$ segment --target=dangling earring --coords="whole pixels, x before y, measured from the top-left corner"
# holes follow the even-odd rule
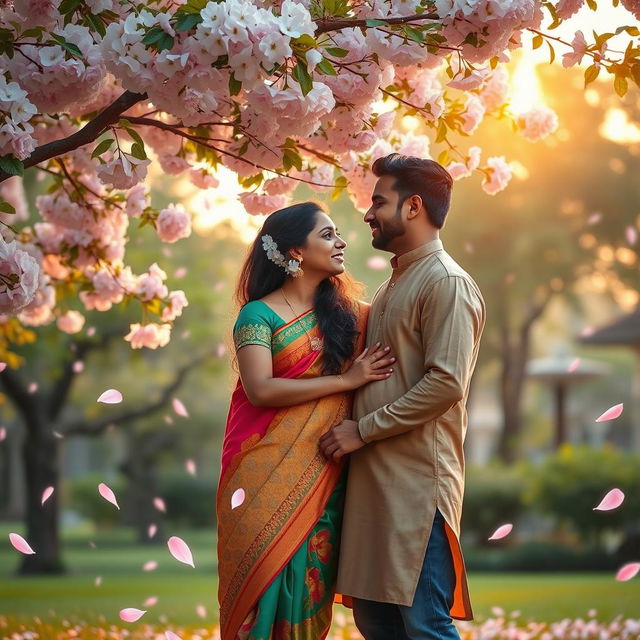
[[[300,258],[299,259],[295,259],[294,262],[297,263],[298,267],[292,274],[293,279],[294,278],[298,278],[303,276],[304,272],[301,266],[304,259]]]

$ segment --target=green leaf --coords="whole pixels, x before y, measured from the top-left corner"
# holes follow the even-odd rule
[[[0,212],[2,212],[8,214],[15,214],[16,212],[15,208],[8,202],[4,201],[0,201]]]
[[[293,167],[299,170],[302,170],[303,162],[302,158],[296,150],[290,149],[285,149],[283,156],[283,166],[285,171],[289,171]]]
[[[543,43],[544,41],[543,37],[540,35],[535,35],[532,41],[532,48],[535,49],[539,48]]]
[[[306,49],[313,48],[317,47],[317,42],[315,38],[314,38],[308,34],[303,34],[303,35],[293,40],[292,43],[295,46],[299,46]]]
[[[189,14],[184,14],[180,17],[176,23],[175,28],[176,31],[179,32],[189,31],[202,22],[202,18],[200,14],[196,13]]]
[[[21,34],[21,38],[34,38],[39,39],[42,35],[44,31],[42,27],[37,27],[28,29]]]
[[[231,72],[229,79],[229,87],[230,95],[234,96],[239,94],[242,87],[242,83],[235,79],[235,75]]]
[[[348,50],[338,47],[328,47],[327,49],[326,47],[326,52],[333,57],[342,58],[346,57],[349,53]]]
[[[416,43],[420,44],[424,43],[425,38],[423,33],[419,30],[409,26],[405,26],[404,31],[408,38]]]
[[[89,22],[93,29],[103,37],[106,35],[106,29],[104,24],[101,19],[97,16],[93,14],[89,13],[86,17],[87,22]]]
[[[71,13],[76,10],[81,3],[81,0],[63,0],[60,5],[58,9],[60,13],[64,15]]]
[[[600,68],[594,64],[587,68],[584,75],[585,81],[585,88],[592,82],[597,78],[600,72]]]
[[[303,95],[305,96],[313,89],[313,81],[308,71],[306,66],[302,60],[298,60],[292,74],[294,78],[299,84]]]
[[[146,45],[151,45],[157,43],[165,34],[164,30],[157,26],[153,26],[147,33],[142,40],[142,43]]]
[[[326,75],[331,75],[335,76],[338,75],[336,70],[330,62],[330,61],[325,58],[323,58],[320,63],[318,63],[316,68]]]
[[[335,181],[335,186],[331,194],[331,200],[337,200],[340,196],[348,184],[348,179],[344,176],[338,176]]]
[[[109,139],[102,140],[96,147],[91,155],[92,159],[100,155],[109,149],[114,141],[115,140],[111,138],[107,138]]]
[[[77,57],[83,58],[85,56],[82,52],[75,44],[64,41],[66,42],[60,44],[67,51],[73,55]]]
[[[133,138],[134,142],[138,144],[142,147],[144,148],[144,141],[136,130],[132,128],[133,127],[129,125],[125,127],[125,128],[128,134]]]
[[[444,166],[448,165],[451,161],[450,157],[449,150],[443,150],[439,155],[437,161],[440,164]]]
[[[380,26],[384,26],[387,24],[384,20],[372,19],[366,19],[365,21],[366,27],[371,27],[371,28]]]
[[[138,159],[143,160],[147,159],[147,156],[144,147],[139,145],[138,143],[134,143],[131,148],[130,152],[132,156]]]
[[[616,92],[620,97],[624,97],[628,90],[628,83],[626,78],[617,74],[614,80],[614,88]]]
[[[174,43],[174,39],[170,34],[164,33],[162,37],[157,44],[157,48],[158,52],[165,50],[169,50],[173,47]]]
[[[17,175],[21,176],[24,175],[24,167],[23,162],[11,155],[6,155],[4,156],[0,156],[0,169],[6,173],[12,175]]]

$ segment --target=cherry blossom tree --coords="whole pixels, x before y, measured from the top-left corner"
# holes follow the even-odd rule
[[[518,114],[507,103],[508,74],[505,65],[528,33],[534,49],[546,45],[552,61],[558,49],[567,68],[586,59],[585,84],[606,71],[621,97],[640,76],[638,29],[633,24],[587,38],[581,31],[569,43],[552,32],[582,7],[583,0],[279,0],[258,3],[250,0],[150,0],[145,3],[114,0],[4,0],[0,10],[0,211],[0,322],[6,342],[22,328],[56,322],[61,331],[75,333],[83,327],[82,313],[69,305],[78,298],[84,309],[106,311],[114,304],[138,301],[143,315],[124,338],[135,348],[158,348],[169,342],[172,323],[188,302],[182,291],[168,291],[165,272],[155,263],[138,275],[126,263],[127,232],[133,220],[155,228],[161,242],[175,242],[190,235],[190,215],[177,203],[159,211],[151,204],[145,182],[150,162],[158,162],[165,174],[186,176],[200,188],[215,187],[220,166],[234,171],[245,190],[240,198],[248,213],[264,214],[286,205],[299,182],[337,196],[345,189],[358,209],[366,207],[373,179],[369,169],[372,160],[391,151],[436,157],[458,180],[481,171],[484,191],[492,195],[506,188],[512,175],[508,159],[465,142],[488,116],[503,119],[518,134],[535,143],[559,126],[555,113],[543,104]],[[19,176],[32,167],[48,177],[47,191],[35,200],[41,221],[26,225]],[[418,118],[425,134],[408,136],[397,125],[405,115]],[[620,0],[634,17],[640,17],[638,0]],[[628,46],[609,50],[610,39],[624,37]],[[431,138],[439,151],[430,151]]]

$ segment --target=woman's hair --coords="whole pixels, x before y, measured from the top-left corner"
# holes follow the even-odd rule
[[[283,285],[287,277],[284,269],[269,260],[262,244],[262,236],[270,235],[288,261],[291,248],[306,247],[309,235],[316,225],[318,212],[323,210],[320,204],[312,202],[303,202],[279,210],[268,216],[250,249],[241,271],[236,290],[236,300],[240,307],[251,301],[263,298]],[[361,295],[362,287],[345,273],[327,277],[317,287],[314,298],[314,308],[324,342],[323,353],[323,374],[335,374],[340,372],[344,363],[353,356],[358,333],[357,324],[357,300]]]
[[[453,179],[446,169],[433,160],[401,155],[393,153],[375,160],[371,171],[378,177],[387,175],[392,176],[396,179],[393,188],[399,195],[398,208],[408,198],[414,195],[420,196],[427,213],[429,220],[433,226],[439,229],[444,226],[450,203]]]

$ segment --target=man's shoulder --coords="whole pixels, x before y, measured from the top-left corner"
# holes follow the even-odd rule
[[[454,259],[454,258],[443,249],[433,254],[429,265],[426,265],[425,273],[426,277],[424,290],[427,291],[438,282],[447,281],[453,283],[457,279],[463,280],[481,298],[481,293],[477,284],[470,274],[458,263]]]

